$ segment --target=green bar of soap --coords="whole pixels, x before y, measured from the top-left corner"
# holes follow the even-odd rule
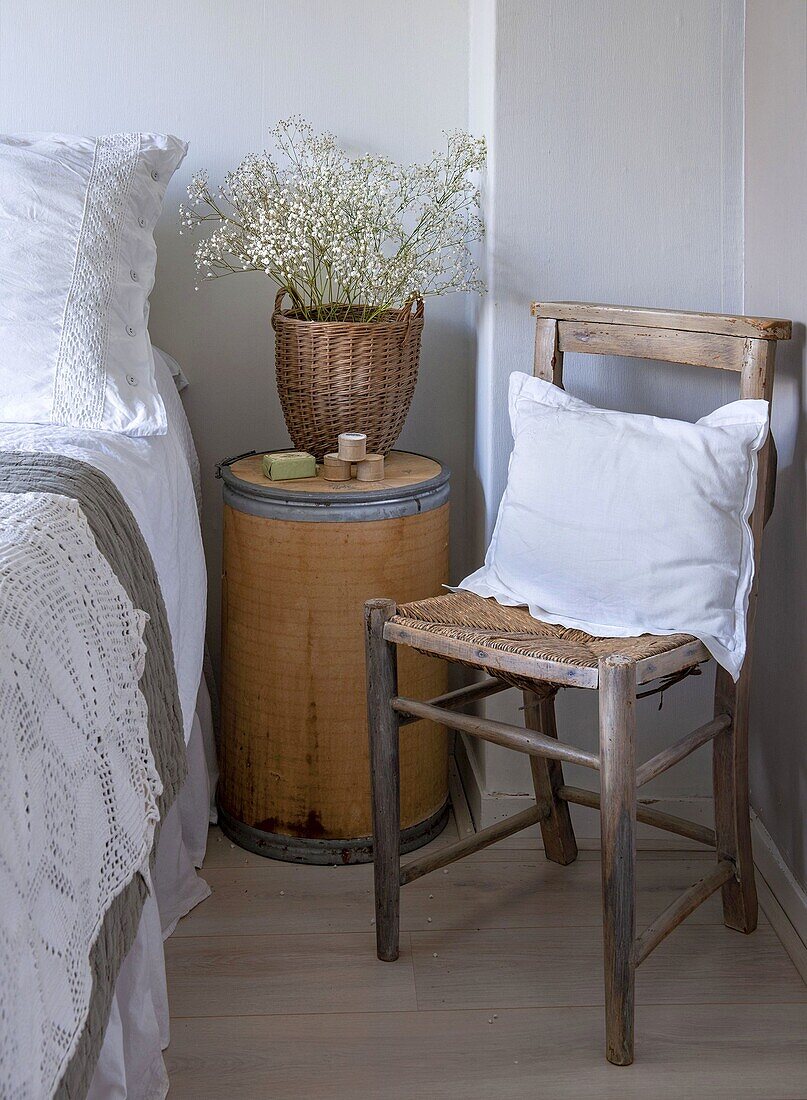
[[[294,480],[316,476],[316,462],[314,456],[306,452],[289,451],[263,455],[262,466],[264,475],[274,481],[285,480]]]

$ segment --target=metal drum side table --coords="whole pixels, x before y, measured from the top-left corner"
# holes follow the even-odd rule
[[[449,471],[435,460],[404,452],[390,453],[383,482],[330,482],[321,477],[285,482],[270,482],[261,471],[261,454],[224,462],[224,560],[222,594],[222,721],[218,819],[224,832],[243,848],[271,857],[301,863],[327,864],[368,862],[373,857],[365,693],[363,604],[380,593],[405,602],[438,594],[448,578]],[[401,851],[412,851],[441,832],[448,817],[447,744],[445,728],[423,721],[405,727],[401,737]],[[445,664],[409,650],[399,666],[402,693],[429,699],[446,691]]]

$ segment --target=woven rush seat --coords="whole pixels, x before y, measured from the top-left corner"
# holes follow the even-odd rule
[[[618,653],[639,660],[659,655],[695,641],[692,636],[684,634],[666,636],[644,635],[629,638],[595,637],[581,630],[544,622],[533,617],[525,607],[504,606],[493,599],[462,591],[401,605],[391,622],[462,643],[540,659],[578,668],[596,668],[600,658]],[[486,670],[491,674],[518,687],[535,690],[535,682],[522,676],[489,668],[484,662],[451,655],[441,651],[442,658]]]

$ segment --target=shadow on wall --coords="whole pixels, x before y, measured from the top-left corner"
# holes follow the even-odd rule
[[[200,459],[202,488],[202,530],[208,570],[208,641],[218,669],[222,513],[221,483],[214,478],[215,464],[226,457],[254,449],[289,446],[289,442],[274,386],[272,333],[270,319],[275,290],[269,280],[256,274],[205,282],[198,279],[193,262],[193,239],[177,232],[177,207],[183,196],[181,190],[167,203],[163,221],[157,233],[158,267],[149,326],[154,343],[165,348],[180,362],[191,383],[182,396]]]
[[[807,679],[804,668],[804,656],[807,652],[807,531],[804,520],[807,504],[805,412],[804,365],[807,331],[804,324],[794,324],[792,341],[778,345],[771,427],[777,444],[778,460],[775,506],[764,537],[755,641],[751,720],[752,805],[782,810],[775,823],[770,821],[770,809],[764,816],[767,827],[775,827],[778,846],[801,882],[807,881],[807,836],[802,815],[781,808],[807,806],[807,756],[803,750],[807,732]],[[782,766],[782,761],[801,762],[799,766]],[[782,578],[790,578],[791,586],[782,583]]]

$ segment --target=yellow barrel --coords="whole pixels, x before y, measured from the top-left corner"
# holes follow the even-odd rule
[[[387,458],[384,482],[330,482],[322,477],[281,483],[269,481],[262,473],[260,454],[222,464],[224,507],[222,678],[219,814],[222,830],[243,848],[278,859],[317,864],[366,862],[372,858],[363,619],[364,600],[382,595],[402,603],[438,594],[448,578],[449,471],[431,458],[394,451]],[[413,850],[436,836],[448,820],[447,745],[444,728],[423,720],[401,729],[401,801],[402,851]],[[399,685],[402,693],[424,700],[446,691],[446,666],[407,648],[399,650]]]

